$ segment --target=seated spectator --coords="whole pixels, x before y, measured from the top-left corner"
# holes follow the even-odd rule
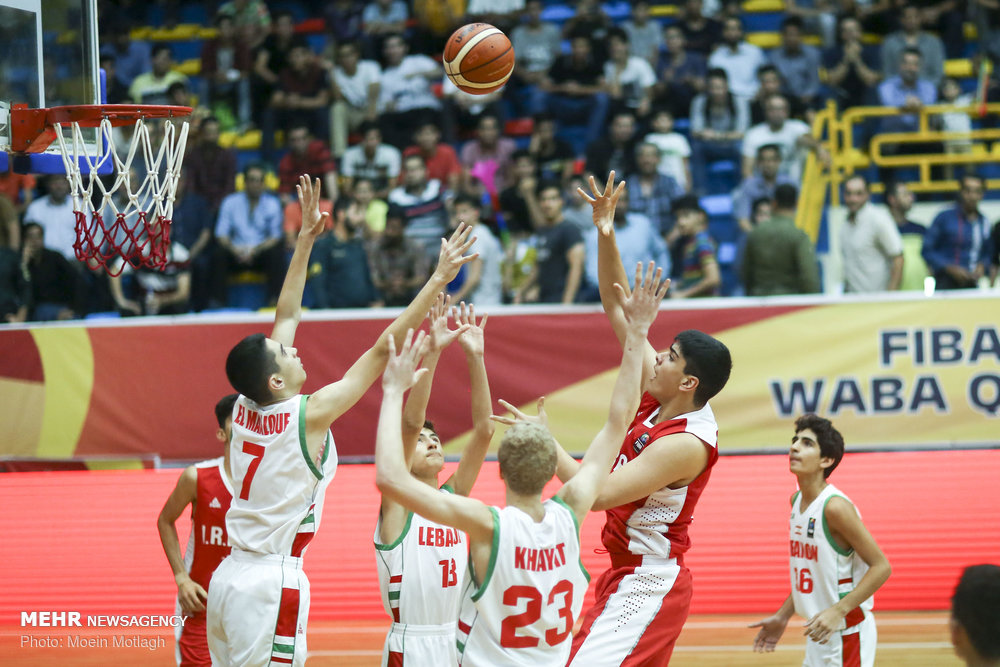
[[[217,118],[210,116],[201,121],[197,141],[190,147],[186,159],[183,173],[187,188],[191,193],[203,198],[210,208],[210,213],[214,217],[224,197],[235,190],[236,165],[237,161],[235,151],[219,146],[220,128]]]
[[[907,291],[924,291],[925,281],[929,274],[928,268],[921,254],[926,227],[909,219],[907,215],[914,204],[914,194],[902,181],[886,183],[885,200],[888,211],[895,223],[903,244],[903,269],[900,290]]]
[[[202,103],[210,107],[218,115],[224,113],[237,120],[240,128],[246,128],[251,121],[250,72],[252,65],[252,56],[248,43],[238,39],[232,16],[218,13],[215,23],[218,32],[216,37],[204,41],[202,45],[200,74],[202,82],[201,96]],[[237,125],[234,121],[226,129],[232,129]]]
[[[406,237],[419,243],[425,252],[429,264],[433,264],[438,256],[440,248],[440,239],[444,236],[447,229],[447,214],[445,202],[445,191],[440,181],[428,178],[426,164],[421,155],[410,155],[403,160],[402,184],[390,191],[387,202],[390,206],[400,209],[404,220],[404,228]]]
[[[543,223],[535,230],[536,244],[536,265],[533,274],[519,285],[513,296],[514,303],[523,303],[531,294],[537,286],[537,303],[573,304],[582,283],[585,248],[579,229],[564,219],[562,193],[558,183],[544,182],[539,185],[537,193]]]
[[[23,229],[24,242],[21,257],[30,288],[28,319],[32,321],[64,320],[82,318],[86,312],[87,298],[87,283],[75,260],[68,260],[63,254],[45,246],[43,228],[39,223],[28,222]]]
[[[397,181],[400,172],[401,156],[399,150],[393,146],[383,143],[381,131],[376,123],[365,121],[360,128],[362,139],[361,143],[346,150],[341,161],[341,167],[345,191],[350,194],[354,180],[360,178],[366,178],[373,183],[377,197],[384,199]]]
[[[323,13],[328,36],[334,47],[338,48],[343,43],[351,42],[357,44],[360,55],[360,40],[362,36],[362,18],[364,7],[355,0],[333,0],[324,4]],[[374,51],[373,56],[380,52]]]
[[[605,174],[612,170],[619,174],[629,174],[635,170],[635,146],[637,141],[635,117],[629,111],[623,111],[616,114],[612,119],[606,136],[589,143],[586,150],[586,161],[585,172],[594,175]]]
[[[783,90],[784,86],[778,69],[772,63],[761,67],[758,71],[759,86],[757,94],[750,101],[750,118],[751,126],[765,122],[766,118],[765,107],[765,100],[773,94],[780,94],[784,95]],[[797,120],[810,121],[811,111],[802,101],[799,97],[786,95],[785,99],[789,104],[789,117]]]
[[[715,296],[721,283],[720,271],[716,257],[716,246],[708,232],[708,216],[698,201],[697,197],[687,195],[675,201],[673,205],[676,222],[672,243],[678,250],[670,252],[679,257],[679,264],[673,267],[671,284],[668,296],[674,299]]]
[[[800,181],[806,150],[813,150],[821,161],[829,162],[829,152],[812,135],[810,127],[802,121],[788,118],[789,106],[787,99],[782,95],[773,93],[765,102],[765,122],[751,127],[745,135],[742,148],[743,160],[743,174],[745,178],[752,175],[758,148],[770,144],[777,145],[781,151],[782,162],[779,171],[795,182]]]
[[[286,128],[286,143],[289,149],[279,163],[278,169],[279,183],[279,196],[283,206],[287,206],[295,195],[297,183],[300,175],[306,174],[312,179],[320,179],[324,194],[329,200],[337,200],[338,194],[336,166],[329,149],[325,143],[312,137],[308,124],[297,123]]]
[[[106,99],[108,104],[127,104],[131,103],[131,99],[128,86],[122,83],[115,73],[115,59],[113,55],[102,52],[100,59],[100,67],[106,72]]]
[[[767,58],[760,48],[745,41],[741,19],[730,16],[723,21],[722,44],[714,50],[708,60],[709,69],[720,68],[726,71],[730,89],[733,94],[749,99],[755,95],[758,87],[757,72],[759,68],[767,63]]]
[[[329,111],[330,93],[323,68],[318,65],[315,54],[305,45],[294,45],[288,55],[288,63],[279,76],[278,86],[271,98],[271,106],[263,115],[262,138],[262,154],[267,160],[272,156],[274,143],[274,130],[303,124],[310,128],[317,137],[325,142],[329,141]]]
[[[440,110],[441,104],[431,89],[432,82],[439,81],[443,75],[442,67],[435,61],[425,55],[408,55],[408,46],[401,35],[393,34],[386,38],[384,44],[385,63],[383,68],[379,101],[380,113],[380,127],[387,142],[400,149],[404,148],[411,139],[416,128],[434,119]]]
[[[819,103],[820,84],[819,71],[821,64],[821,55],[817,49],[803,43],[803,19],[791,15],[783,20],[781,26],[781,46],[770,53],[770,61],[777,69],[783,82],[785,96],[792,97],[807,108],[815,108]]]
[[[521,149],[512,153],[512,184],[501,192],[499,198],[499,208],[505,223],[505,230],[500,230],[508,234],[532,231],[540,219],[540,213],[536,196],[536,190],[538,182],[537,165],[528,150]]]
[[[148,105],[168,104],[167,91],[171,84],[178,82],[187,83],[187,76],[173,69],[174,63],[169,44],[159,43],[152,50],[151,70],[136,76],[129,89],[129,95],[134,103]]]
[[[390,206],[386,215],[384,233],[373,241],[369,255],[372,279],[381,296],[385,306],[400,307],[409,304],[430,275],[431,262],[421,243],[405,235],[405,218],[401,209]]]
[[[113,61],[113,69],[107,71],[108,80],[107,85],[109,93],[113,86],[110,80],[112,76],[120,86],[128,90],[136,77],[152,70],[152,50],[149,41],[131,39],[132,23],[126,16],[113,14],[109,18],[101,21],[100,29],[102,29],[100,55],[102,62],[108,57]]]
[[[65,175],[52,174],[45,177],[43,181],[46,193],[43,197],[36,199],[27,207],[24,217],[24,223],[35,223],[42,227],[46,241],[46,247],[61,253],[76,268],[82,270],[77,261],[75,251],[73,247],[76,241],[76,234],[75,230],[76,218],[73,201],[69,194],[70,187]]]
[[[503,95],[503,89],[480,95],[476,95],[460,90],[448,76],[444,76],[442,82],[442,125],[446,142],[455,143],[476,131],[481,120],[489,115],[502,124],[503,110],[500,103]]]
[[[834,44],[836,37],[836,27],[838,3],[827,0],[787,0],[785,7],[785,13],[791,17],[801,20],[803,29],[811,34],[816,34],[820,36],[824,44],[828,46]]]
[[[516,113],[521,116],[543,112],[545,106],[545,98],[540,87],[548,71],[561,51],[561,40],[559,27],[552,23],[541,20],[543,5],[542,0],[526,0],[524,19],[510,34],[511,41],[515,56],[515,66],[511,76],[504,88],[504,96],[512,102]]]
[[[377,197],[373,183],[370,179],[360,178],[353,182],[353,197],[347,211],[350,222],[353,226],[362,229],[364,237],[369,240],[379,238],[384,231],[388,204],[382,199]]]
[[[409,10],[407,4],[404,0],[371,0],[365,4],[361,19],[362,38],[366,46],[366,55],[373,58],[376,54],[381,53],[385,42],[390,36],[402,34],[406,31],[409,17]]]
[[[955,78],[945,77],[941,83],[939,93],[939,103],[951,105],[955,110],[938,114],[936,118],[942,131],[966,136],[959,139],[949,139],[944,141],[945,152],[949,154],[971,154],[973,143],[969,135],[973,129],[972,119],[966,108],[972,106],[974,102],[974,96],[970,93],[963,93],[960,84]],[[946,178],[950,180],[954,177],[956,168],[952,165],[946,165],[945,170]]]
[[[824,65],[827,71],[827,85],[831,88],[840,109],[866,105],[873,102],[873,88],[880,80],[879,68],[874,50],[862,44],[861,39],[862,35],[860,22],[855,18],[848,16],[841,19],[839,29],[839,44],[828,49],[824,56]]]
[[[749,109],[746,100],[733,94],[728,87],[728,77],[723,69],[715,69],[708,72],[706,93],[697,95],[692,101],[690,117],[691,131],[693,191],[704,194],[707,189],[708,163],[718,160],[739,160],[741,140],[749,127]]]
[[[674,131],[674,119],[672,113],[667,109],[656,109],[651,116],[651,124],[652,130],[643,138],[643,142],[654,145],[659,150],[659,162],[656,168],[660,173],[672,177],[684,192],[690,190],[692,181],[690,166],[691,147],[686,137],[681,133]]]
[[[880,124],[881,132],[886,133],[914,132],[918,130],[919,118],[918,112],[923,106],[937,102],[937,92],[935,87],[930,81],[919,78],[921,56],[919,51],[908,48],[903,55],[898,75],[882,82],[877,88],[879,105],[889,107],[895,107],[906,113],[882,118]],[[896,144],[883,144],[881,148],[884,155],[905,155],[942,152],[942,144],[935,142],[905,142]],[[880,168],[880,176],[882,180],[894,180],[896,171],[890,168]]]
[[[593,210],[589,203],[579,195],[577,189],[589,187],[582,174],[575,174],[565,183],[563,197],[564,201],[563,212],[564,219],[579,229],[581,233],[585,235],[587,231],[594,227],[593,218]]]
[[[650,17],[650,2],[646,0],[638,0],[632,3],[630,18],[624,21],[621,26],[626,34],[631,55],[643,58],[654,70],[659,62],[660,51],[663,46],[663,32],[661,24]]]
[[[265,191],[265,169],[260,163],[251,163],[243,169],[245,190],[227,196],[222,202],[215,228],[216,256],[213,265],[212,294],[213,306],[218,308],[227,302],[227,281],[231,273],[251,270],[264,272],[267,277],[267,295],[269,304],[273,306],[277,301],[284,279],[286,266],[283,239],[283,224],[280,200],[274,195]]]
[[[504,255],[501,245],[488,226],[480,222],[480,205],[475,199],[467,195],[459,195],[454,200],[451,228],[457,228],[460,222],[472,227],[471,237],[476,239],[469,252],[479,255],[463,267],[455,281],[461,279],[461,285],[454,290],[449,285],[449,291],[452,295],[452,302],[457,304],[462,302],[471,303],[478,307],[498,305],[502,304],[503,299],[501,271]]]
[[[675,24],[665,28],[665,50],[658,69],[658,81],[654,86],[655,105],[666,106],[676,118],[688,118],[692,100],[694,96],[705,91],[707,67],[705,54],[686,48],[684,32]]]
[[[935,289],[944,290],[974,288],[990,268],[991,245],[990,232],[986,219],[978,208],[984,193],[984,181],[981,176],[966,173],[960,180],[960,187],[956,205],[940,212],[933,220],[924,237],[922,255],[935,279]]]
[[[591,44],[593,57],[597,63],[604,63],[608,56],[607,43],[609,32],[614,26],[598,0],[577,0],[574,13],[570,17],[562,26],[562,38],[571,40],[576,36],[586,36]]]
[[[271,18],[266,3],[262,0],[231,0],[220,5],[217,14],[232,17],[239,39],[247,44],[251,49],[257,47],[266,39],[271,27]]]
[[[212,257],[214,253],[213,233],[217,215],[217,209],[213,207],[200,195],[189,191],[189,187],[184,179],[180,179],[177,185],[173,207],[170,231],[171,242],[176,241],[189,251],[187,261],[191,281],[190,306],[193,311],[201,311],[208,305],[212,266]]]
[[[538,167],[539,177],[543,180],[555,180],[563,184],[572,175],[576,158],[573,148],[569,143],[557,136],[556,131],[556,122],[553,115],[545,113],[534,116],[532,133],[528,145],[528,150]]]
[[[703,11],[703,0],[684,0],[678,7],[678,11],[676,23],[682,33],[688,50],[695,52],[707,58],[710,54],[722,40],[722,25],[714,19],[706,17]]]
[[[377,109],[381,83],[381,68],[375,60],[360,60],[360,47],[355,41],[337,43],[336,50],[336,63],[330,75],[333,103],[331,110],[331,140],[334,156],[340,158],[347,148],[349,132],[357,130],[364,121],[373,122],[377,120]]]
[[[930,82],[935,86],[939,85],[944,74],[944,46],[940,38],[923,30],[921,24],[921,8],[916,5],[903,5],[900,10],[900,30],[889,35],[881,44],[881,68],[883,76],[888,79],[899,73],[904,52],[908,49],[916,49],[921,55],[921,66],[918,74],[919,78]]]
[[[665,241],[661,235],[659,225],[629,203],[629,191],[627,188],[622,194],[615,209],[614,220],[615,237],[622,264],[631,272],[639,261],[645,266],[649,261],[654,261],[658,267],[663,269],[667,276],[670,272],[670,260]],[[592,223],[583,234],[585,248],[584,281],[578,301],[589,302],[600,302],[598,267],[598,236],[601,232]]]
[[[414,145],[409,146],[403,153],[403,157],[417,154],[423,157],[427,168],[428,178],[439,180],[448,190],[457,191],[462,174],[462,167],[455,150],[452,146],[441,141],[441,132],[436,123],[428,122],[417,128],[414,134]]]
[[[258,125],[262,124],[264,111],[267,109],[274,94],[278,89],[282,71],[288,66],[290,54],[293,48],[300,46],[308,47],[303,37],[295,33],[295,24],[293,16],[288,10],[276,12],[272,30],[266,37],[260,46],[255,49],[253,55],[254,62],[251,77],[252,117]]]
[[[182,314],[188,312],[191,289],[191,276],[188,249],[177,240],[172,240],[167,251],[166,264],[161,268],[152,268],[145,266],[134,267],[123,259],[119,257],[113,266],[113,272],[118,272],[117,276],[109,275],[110,292],[117,308],[123,316],[169,314]],[[126,288],[126,278],[131,278]]]
[[[604,85],[600,61],[594,56],[590,38],[585,35],[572,35],[570,53],[558,56],[542,83],[542,88],[547,94],[547,109],[559,123],[570,125],[586,126],[584,144],[590,143],[601,137],[608,108],[608,97],[603,91]]]
[[[674,178],[659,171],[660,154],[656,146],[650,143],[639,143],[635,149],[637,171],[626,179],[629,186],[628,211],[642,213],[655,227],[659,234],[668,235],[674,226],[674,219],[671,213],[673,201],[684,195],[684,189]],[[658,260],[657,266],[667,266]],[[623,203],[619,201],[618,207],[622,207]]]
[[[320,271],[311,281],[317,308],[360,308],[381,306],[381,301],[375,288],[368,262],[362,228],[354,226],[347,212],[352,203],[346,196],[336,201],[332,211],[332,230],[317,239],[309,261],[319,266]]]
[[[516,149],[515,141],[507,137],[501,137],[498,117],[485,115],[479,119],[476,131],[476,138],[464,143],[460,153],[460,160],[463,167],[463,181],[473,176],[481,180],[493,202],[498,200],[500,190],[506,187],[510,180],[510,173],[511,156]]]
[[[618,111],[627,111],[642,119],[649,113],[656,77],[653,69],[645,59],[630,53],[627,34],[621,28],[612,28],[608,34],[609,59],[604,63],[604,73],[605,89],[611,101],[612,114]]]
[[[814,246],[809,236],[795,225],[794,219],[798,194],[797,188],[790,184],[781,184],[775,190],[774,209],[771,218],[754,226],[747,237],[740,273],[746,296],[763,296],[816,293],[820,291],[819,271]]]
[[[31,304],[31,293],[30,276],[26,268],[22,263],[22,253],[10,245],[8,227],[3,224],[0,228],[0,323],[18,323],[27,321]],[[3,200],[13,209],[4,196]],[[27,256],[23,262],[27,265]]]
[[[854,174],[845,181],[843,188],[843,201],[848,214],[839,231],[845,293],[869,293],[898,290],[902,276],[904,257],[902,240],[893,219],[882,209],[871,204],[867,181],[861,174]]]
[[[733,205],[733,214],[742,232],[748,233],[753,229],[751,210],[752,204],[762,198],[772,200],[777,187],[783,184],[793,184],[797,183],[786,175],[780,173],[781,159],[781,147],[775,144],[765,144],[757,148],[753,173],[744,179],[732,193]]]

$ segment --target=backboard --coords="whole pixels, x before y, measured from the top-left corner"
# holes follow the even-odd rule
[[[34,154],[10,154],[11,141],[9,108],[13,104],[25,104],[30,108],[46,108],[66,105],[99,104],[104,102],[102,74],[99,67],[97,17],[97,0],[0,0],[0,131],[0,173],[10,169],[23,173],[65,173],[59,150],[53,144],[45,152]],[[94,128],[86,136],[88,153],[95,157],[99,153],[98,132]]]

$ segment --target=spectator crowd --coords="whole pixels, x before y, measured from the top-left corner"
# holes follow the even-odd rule
[[[577,0],[567,21],[548,21],[543,0],[473,1],[335,0],[272,11],[263,0],[209,3],[214,36],[202,42],[198,77],[181,74],[168,43],[132,40],[129,31],[145,19],[143,3],[107,3],[100,51],[109,103],[184,104],[196,107],[173,217],[171,253],[164,271],[127,268],[115,279],[74,259],[74,214],[65,176],[0,175],[0,314],[9,322],[76,318],[104,310],[130,314],[180,313],[228,307],[233,282],[253,277],[273,306],[302,220],[294,186],[300,173],[320,180],[329,224],[313,253],[309,285],[311,306],[324,309],[406,305],[433,269],[440,240],[461,221],[474,226],[478,256],[448,288],[454,296],[480,304],[597,302],[596,229],[575,191],[591,176],[603,182],[611,171],[629,185],[614,225],[625,264],[653,260],[672,272],[671,298],[821,292],[815,245],[794,223],[805,155],[831,159],[810,128],[814,113],[832,99],[840,107],[883,104],[911,112],[940,100],[964,107],[972,99],[944,71],[945,59],[963,56],[962,24],[969,19],[982,35],[996,35],[1000,14],[988,2],[787,2],[777,47],[766,51],[747,41],[741,4],[730,0],[681,0],[667,21],[654,18],[650,2],[631,2],[629,15],[616,23],[595,0]],[[997,275],[1000,223],[991,226],[979,209],[987,181],[969,170],[957,173],[959,193],[926,228],[907,217],[915,198],[905,182],[883,172],[885,208],[870,202],[870,182],[859,173],[843,185],[847,218],[837,232],[847,293],[924,288],[924,278],[933,276],[938,289],[968,288]],[[487,20],[508,32],[516,52],[515,72],[504,89],[484,96],[466,95],[444,77],[440,53],[452,29],[473,20]],[[732,203],[730,222],[736,260],[721,257],[703,197],[718,194],[720,166],[730,166],[733,182],[721,188]],[[223,133],[260,134],[260,151],[251,160],[222,144]],[[881,131],[915,130],[916,116],[904,114],[885,120]],[[968,131],[967,114],[943,114],[942,127]],[[940,150],[967,153],[969,143],[955,140]],[[169,23],[184,4],[162,2]],[[733,264],[734,284],[724,285],[722,263]],[[306,21],[326,27],[319,33],[300,30]],[[986,52],[1000,40],[979,39]]]

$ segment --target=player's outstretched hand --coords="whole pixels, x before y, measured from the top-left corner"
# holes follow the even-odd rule
[[[804,634],[814,641],[824,645],[833,633],[844,629],[846,625],[844,614],[840,613],[835,607],[830,607],[811,618],[804,627]]]
[[[324,232],[329,214],[325,212],[319,213],[319,203],[321,195],[320,179],[311,180],[309,176],[304,174],[299,177],[299,182],[296,187],[302,212],[302,225],[300,236],[304,235],[308,238],[314,239]]]
[[[453,308],[453,317],[464,329],[458,336],[459,344],[468,355],[483,355],[485,347],[484,338],[484,332],[489,315],[484,314],[477,325],[474,304],[467,304],[463,301],[459,306]]]
[[[754,640],[753,650],[758,653],[769,652],[773,652],[787,625],[788,620],[778,615],[775,615],[770,617],[749,625],[748,627],[752,628],[757,627],[761,628]]]
[[[619,183],[617,187],[614,187],[615,171],[611,170],[603,192],[599,190],[593,175],[588,178],[592,196],[581,188],[577,187],[577,193],[592,205],[592,212],[593,222],[603,236],[609,236],[613,228],[615,209],[619,199],[626,186],[624,180]]]
[[[630,293],[624,286],[614,282],[614,289],[629,327],[634,329],[638,334],[645,335],[657,315],[660,303],[666,294],[670,284],[670,278],[662,279],[663,269],[655,266],[654,262],[650,261],[643,276],[643,266],[641,262],[637,263],[634,286]]]
[[[434,272],[448,283],[452,281],[457,275],[462,265],[467,263],[478,257],[478,252],[468,255],[464,254],[469,251],[477,237],[471,237],[472,228],[464,223],[460,223],[449,239],[442,239],[438,263]]]
[[[428,352],[441,351],[453,342],[466,330],[461,326],[456,329],[450,329],[448,323],[449,315],[452,310],[450,306],[451,296],[440,292],[428,314],[429,326],[429,337]]]
[[[389,358],[384,372],[382,385],[384,392],[397,391],[401,393],[412,387],[427,369],[418,367],[429,343],[426,334],[421,331],[414,337],[413,329],[408,329],[403,344],[398,355],[396,353],[394,337],[388,335]]]
[[[544,403],[545,397],[541,396],[537,403],[537,416],[532,416],[528,415],[503,399],[499,399],[498,403],[507,410],[508,410],[511,416],[491,415],[489,419],[508,426],[520,422],[524,422],[536,424],[548,428],[548,420],[547,415],[544,409]]]
[[[178,590],[178,600],[184,613],[189,615],[198,612],[204,611],[205,607],[203,603],[207,602],[207,593],[204,588],[194,581],[189,576],[177,582]]]

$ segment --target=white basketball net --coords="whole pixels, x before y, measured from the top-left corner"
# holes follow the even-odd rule
[[[162,120],[163,134],[159,147],[154,151],[150,127],[143,118],[138,117],[125,159],[116,152],[112,123],[106,118],[101,121],[97,139],[104,153],[96,158],[88,153],[83,132],[78,123],[70,123],[70,141],[65,140],[63,124],[54,124],[57,144],[61,153],[76,216],[77,241],[74,247],[78,259],[95,268],[102,265],[111,275],[118,276],[127,263],[135,267],[142,265],[160,269],[166,264],[169,245],[169,229],[189,128],[187,122],[182,122],[179,132],[173,122],[167,119]],[[110,159],[114,165],[107,183],[98,174]],[[134,166],[140,166],[136,158],[140,148],[145,173],[138,177]]]

